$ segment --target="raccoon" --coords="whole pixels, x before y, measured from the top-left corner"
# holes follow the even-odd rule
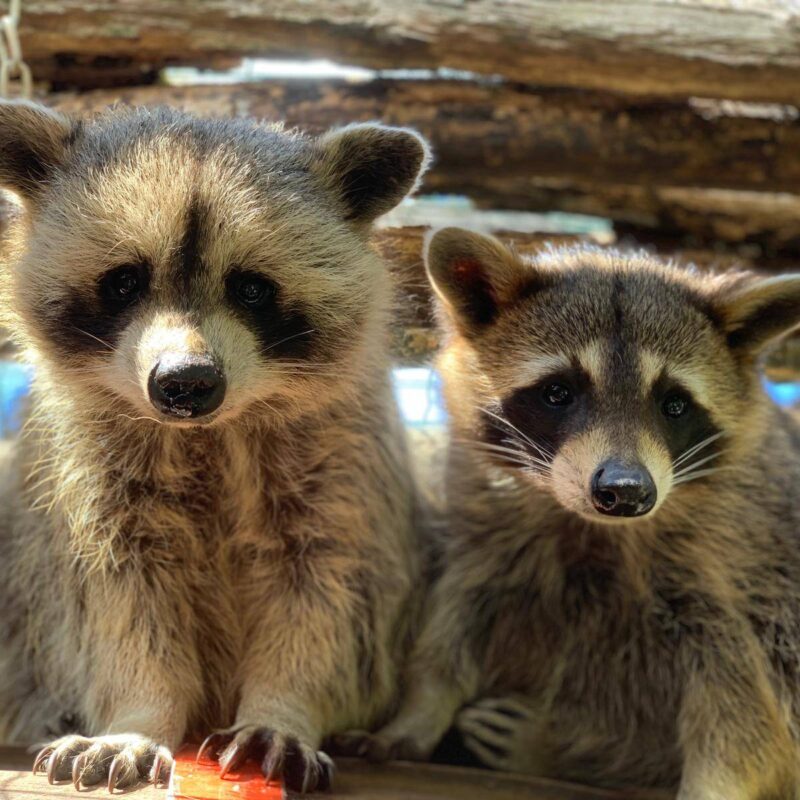
[[[2,269],[3,321],[36,371],[26,428],[0,470],[0,729],[4,740],[35,742],[62,717],[82,721],[84,735],[62,737],[43,748],[34,765],[52,781],[72,778],[77,786],[107,781],[110,789],[161,777],[182,740],[211,733],[202,755],[218,759],[222,775],[254,756],[290,790],[309,791],[329,785],[332,762],[319,749],[324,736],[344,726],[379,724],[393,707],[419,571],[414,488],[390,380],[387,328],[391,289],[387,272],[367,242],[371,222],[414,189],[428,160],[428,146],[416,132],[372,124],[347,126],[315,138],[246,120],[202,120],[170,109],[111,111],[81,123],[33,104],[0,103],[0,185],[21,195],[27,210]]]
[[[339,745],[377,758],[426,758],[454,721],[468,749],[491,766],[611,787],[638,786],[676,788],[680,800],[745,800],[799,797],[800,677],[800,425],[766,397],[756,365],[766,345],[800,324],[800,275],[709,274],[663,262],[649,255],[579,247],[549,250],[526,260],[491,237],[447,228],[430,239],[426,263],[447,340],[440,361],[451,420],[447,486],[449,525],[424,627],[411,660],[408,695],[398,716],[373,737],[357,732],[340,738]]]

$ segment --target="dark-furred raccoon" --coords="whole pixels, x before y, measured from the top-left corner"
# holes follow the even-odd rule
[[[22,196],[27,210],[2,261],[3,321],[36,370],[27,426],[2,466],[0,508],[0,730],[5,740],[35,741],[65,710],[84,722],[86,735],[55,740],[36,760],[52,779],[123,786],[158,775],[184,737],[223,728],[206,747],[226,771],[254,755],[292,790],[311,790],[329,783],[330,760],[318,751],[323,736],[344,726],[378,724],[390,711],[418,574],[414,495],[390,380],[386,330],[390,293],[388,273],[366,242],[371,222],[413,190],[428,157],[427,146],[414,132],[373,125],[346,126],[315,139],[245,120],[205,121],[168,109],[111,112],[81,123],[32,104],[0,103],[0,185]]]
[[[448,339],[440,360],[451,419],[448,489],[449,527],[423,633],[414,652],[406,702],[398,717],[374,737],[343,737],[374,756],[425,757],[455,720],[469,747],[492,766],[608,786],[646,785],[677,788],[680,800],[747,800],[798,797],[800,713],[800,426],[766,397],[756,363],[767,345],[800,324],[800,275],[709,274],[668,264],[650,256],[579,247],[547,251],[524,260],[494,239],[448,228],[429,242],[427,264]]]

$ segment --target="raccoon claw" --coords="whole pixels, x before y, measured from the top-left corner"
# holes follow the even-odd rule
[[[150,780],[156,788],[161,781],[161,774],[166,768],[167,774],[167,782],[168,784],[173,765],[173,761],[171,755],[166,751],[160,748],[154,760],[150,775]]]
[[[70,780],[78,791],[84,786],[91,786],[106,780],[109,792],[132,786],[148,778],[157,784],[165,767],[172,764],[172,757],[167,749],[142,736],[132,735],[116,735],[92,738],[67,736],[42,749],[36,757],[33,767],[35,774],[39,774],[44,768],[49,784]]]
[[[35,776],[41,771],[46,771],[47,767],[46,763],[55,748],[48,746],[39,751],[34,761],[32,772]]]
[[[330,789],[334,768],[333,762],[326,754],[303,743],[296,737],[279,733],[268,728],[248,726],[234,730],[215,733],[208,737],[198,752],[198,760],[207,754],[219,761],[221,778],[238,769],[248,758],[261,760],[262,771],[267,782],[282,780],[286,792],[305,793]],[[219,752],[223,744],[227,745]]]
[[[80,791],[81,787],[83,770],[85,759],[85,754],[80,754],[74,760],[72,768],[72,781],[76,791]]]
[[[215,732],[207,736],[200,746],[197,753],[196,760],[196,764],[202,764],[205,756],[210,752],[210,761],[214,761],[218,760],[219,748],[225,739],[225,734],[219,732]]]

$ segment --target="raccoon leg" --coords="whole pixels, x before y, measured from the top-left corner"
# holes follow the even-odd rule
[[[679,716],[679,735],[684,757],[683,773],[677,800],[752,800],[770,798],[791,800],[800,796],[800,759],[782,710],[768,679],[765,666],[754,645],[742,644],[735,653],[717,642],[708,642],[702,660],[703,674],[690,675]]]
[[[466,699],[460,688],[450,681],[438,680],[430,674],[425,676],[417,673],[410,685],[399,712],[389,723],[375,733],[364,731],[351,731],[335,736],[333,742],[336,752],[342,755],[362,756],[373,762],[382,762],[395,759],[418,761],[427,760],[452,724],[458,710]]]
[[[341,754],[363,756],[373,761],[384,761],[392,759],[426,760],[452,724],[460,707],[472,699],[478,691],[478,669],[471,654],[470,615],[458,582],[458,573],[454,571],[452,582],[447,574],[434,589],[429,604],[428,618],[410,659],[405,682],[406,690],[398,714],[378,732],[350,731],[333,738],[336,751]]]
[[[541,774],[542,727],[533,704],[527,698],[511,696],[510,697],[482,699],[462,709],[456,720],[456,727],[462,735],[467,748],[487,766],[500,770]]]
[[[77,787],[107,781],[109,790],[130,786],[147,778],[157,783],[171,765],[171,752],[182,741],[191,711],[199,705],[202,694],[201,673],[194,648],[190,606],[180,576],[163,564],[137,564],[136,569],[120,570],[112,576],[93,576],[84,583],[84,613],[81,627],[74,631],[82,647],[67,659],[83,665],[68,676],[50,675],[52,681],[69,679],[80,704],[75,710],[85,722],[89,736],[64,736],[48,744],[37,756],[35,771],[43,771],[51,783],[71,779]]]

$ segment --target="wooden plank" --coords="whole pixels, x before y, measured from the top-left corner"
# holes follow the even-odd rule
[[[247,116],[279,121],[313,132],[346,122],[376,120],[417,128],[432,141],[436,158],[427,181],[430,188],[447,193],[466,187],[497,209],[506,206],[506,196],[524,195],[524,181],[533,178],[590,183],[599,187],[620,185],[705,187],[800,193],[800,126],[792,116],[736,113],[723,104],[635,100],[610,93],[540,90],[498,83],[457,80],[376,79],[357,83],[341,80],[290,80],[240,84],[181,87],[143,87],[56,94],[43,98],[57,109],[80,115],[97,111],[115,103],[139,106],[168,105],[210,116]]]
[[[340,61],[379,67],[447,67],[500,75],[523,83],[591,88],[649,95],[719,97],[795,104],[800,57],[800,10],[793,0],[623,0],[553,2],[549,0],[407,0],[401,4],[375,0],[306,0],[302,3],[255,0],[26,0],[22,24],[22,46],[38,77],[87,86],[114,79],[115,72],[130,82],[137,67],[146,75],[168,63],[205,64],[239,55],[328,56]]]
[[[607,791],[531,777],[464,768],[424,764],[410,764],[400,763],[378,766],[352,760],[339,760],[337,764],[337,773],[333,792],[323,796],[336,800],[460,800],[467,797],[478,797],[487,800],[668,800],[669,794],[645,790]],[[84,788],[78,793],[70,782],[49,786],[43,776],[33,776],[30,772],[31,756],[17,748],[0,747],[0,800],[20,800],[54,798],[76,799],[94,795],[108,796],[106,787]],[[164,789],[144,785],[123,793],[141,800],[167,800],[168,792]]]

